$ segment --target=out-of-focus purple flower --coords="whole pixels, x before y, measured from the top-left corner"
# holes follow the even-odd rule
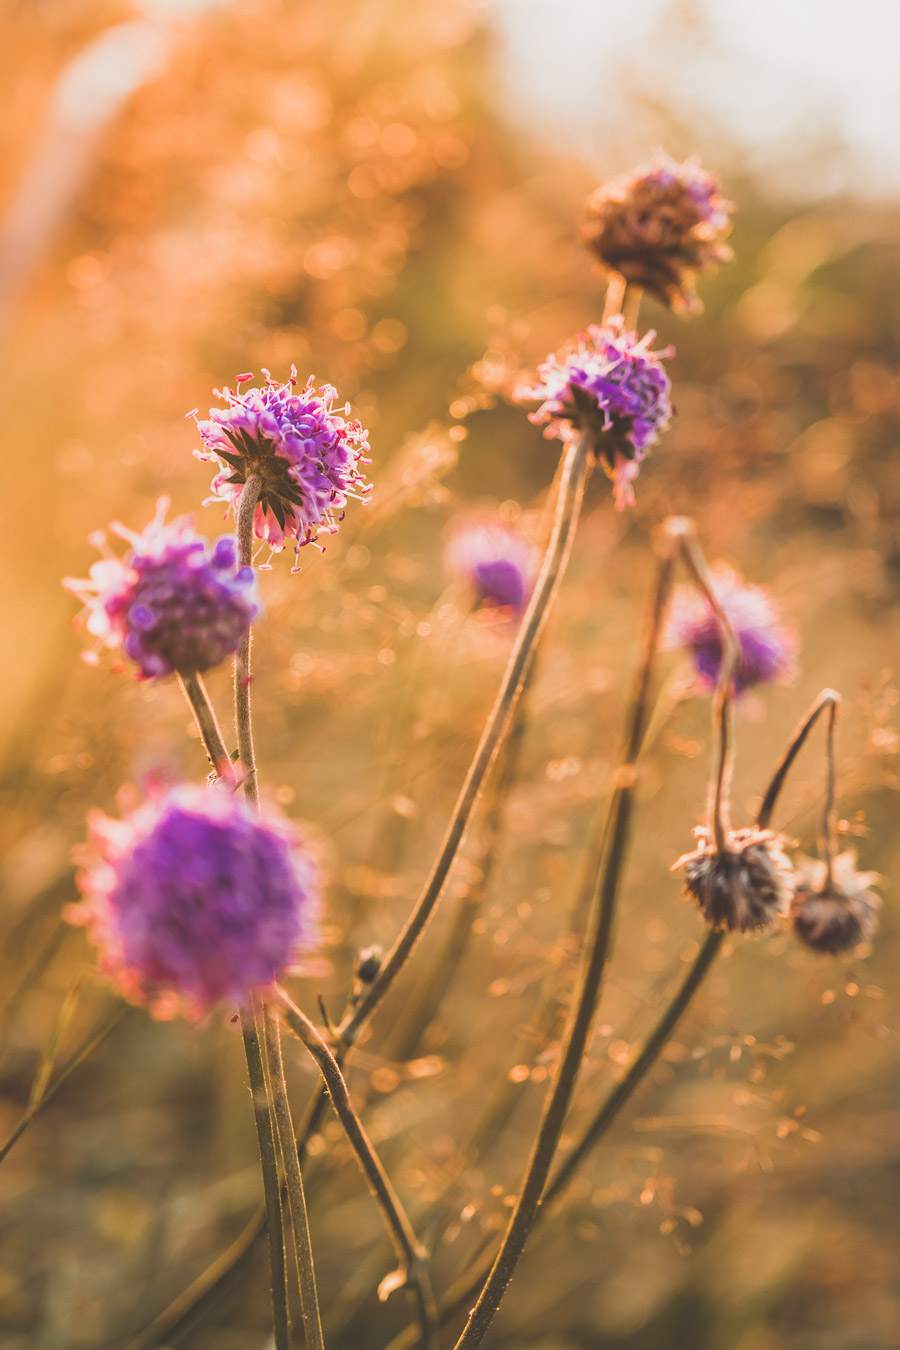
[[[717,180],[702,168],[695,156],[680,164],[660,150],[645,164],[599,188],[586,204],[587,219],[581,235],[586,246],[604,266],[621,274],[630,283],[644,288],[666,304],[683,311],[703,308],[695,296],[695,273],[734,256],[724,239],[730,231],[732,206],[721,194]]]
[[[740,646],[740,658],[734,682],[735,692],[739,693],[753,685],[788,680],[794,675],[796,642],[793,634],[782,624],[776,604],[764,589],[744,583],[736,572],[721,564],[712,570],[712,584],[715,595],[731,623]],[[692,655],[701,687],[708,690],[716,686],[721,665],[722,648],[719,624],[707,599],[691,584],[676,589],[667,625],[665,646],[686,648]]]
[[[446,556],[449,567],[471,584],[481,601],[519,611],[524,608],[536,571],[537,553],[533,545],[497,521],[470,521],[458,526],[449,544]]]
[[[660,359],[672,354],[670,350],[655,352],[649,348],[656,333],[648,332],[639,342],[636,334],[625,332],[622,317],[617,315],[604,326],[590,325],[587,335],[580,335],[575,346],[561,360],[552,355],[538,367],[539,385],[517,391],[521,400],[540,400],[540,407],[529,415],[532,422],[546,427],[545,436],[569,440],[585,429],[593,431],[597,456],[613,482],[616,505],[620,508],[634,503],[633,482],[648,448],[654,444],[671,419],[670,382]]]
[[[709,828],[701,826],[693,831],[698,840],[698,848],[676,860],[672,870],[684,868],[684,893],[696,901],[708,923],[714,928],[746,932],[758,931],[772,924],[777,915],[785,912],[793,893],[793,873],[781,839],[771,831],[751,827],[728,831],[725,850],[717,851]]]
[[[132,546],[122,560],[108,550],[102,533],[90,537],[107,554],[91,566],[88,579],[64,578],[63,585],[84,603],[86,617],[81,620],[101,647],[120,648],[136,663],[138,679],[149,679],[206,671],[235,652],[261,608],[253,568],[239,565],[237,538],[225,534],[212,545],[194,530],[190,516],[163,523],[169,500],[161,497],[154,519],[140,535],[117,523],[110,530]],[[85,660],[96,663],[96,650],[85,654]]]
[[[281,817],[257,817],[241,797],[221,785],[209,788],[184,785],[154,795],[121,821],[95,812],[89,819],[90,842],[77,854],[84,902],[68,907],[66,918],[85,927],[100,953],[100,969],[130,1000],[147,1005],[159,1017],[170,1017],[180,1012],[199,1018],[220,1002],[245,1003],[253,990],[270,985],[310,942],[319,894],[319,872],[291,825]]]
[[[791,904],[790,917],[796,936],[814,951],[834,955],[852,951],[856,946],[872,937],[877,927],[881,899],[873,887],[882,880],[876,872],[856,872],[856,852],[849,850],[834,857],[832,885],[827,887],[825,863],[804,856],[797,861],[797,889]]]
[[[197,420],[205,450],[195,452],[201,460],[214,460],[220,468],[212,483],[213,500],[222,498],[236,509],[244,482],[253,474],[261,476],[262,486],[254,520],[254,534],[276,553],[293,539],[295,552],[321,535],[337,532],[349,498],[365,499],[370,490],[359,469],[369,462],[367,434],[358,421],[350,418],[350,404],[338,411],[333,405],[337,390],[327,384],[316,390],[312,375],[304,389],[297,391],[296,369],[292,366],[290,380],[280,384],[265,370],[265,384],[242,392],[225,389],[214,393],[227,402],[227,407],[210,409],[210,420]],[[238,385],[253,377],[239,376]]]

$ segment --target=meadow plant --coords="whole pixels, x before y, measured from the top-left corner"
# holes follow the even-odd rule
[[[237,533],[208,546],[184,519],[165,525],[163,508],[141,536],[113,527],[132,547],[123,560],[105,555],[86,580],[65,583],[86,605],[86,626],[103,647],[122,648],[144,681],[177,675],[215,771],[205,785],[150,786],[146,800],[118,822],[98,813],[90,820],[91,846],[81,852],[83,903],[70,911],[100,949],[100,969],[126,997],[160,1015],[208,1016],[222,1006],[239,1009],[257,1129],[266,1203],[237,1245],[134,1344],[158,1346],[267,1229],[276,1350],[298,1344],[291,1322],[292,1289],[298,1290],[306,1345],[325,1346],[303,1182],[310,1143],[330,1100],[393,1240],[399,1266],[374,1281],[380,1301],[405,1288],[413,1298],[414,1320],[391,1344],[438,1350],[441,1325],[468,1310],[454,1350],[473,1350],[482,1343],[533,1230],[651,1070],[729,934],[756,933],[786,917],[801,941],[824,953],[846,952],[872,936],[878,904],[873,874],[857,872],[853,853],[834,854],[836,694],[825,690],[807,713],[761,796],[755,821],[736,829],[731,822],[735,697],[791,675],[795,644],[767,593],[726,569],[708,569],[692,521],[668,516],[657,532],[656,573],[616,767],[584,860],[583,903],[573,940],[579,966],[529,1156],[497,1247],[477,1253],[437,1299],[428,1251],[360,1118],[366,1106],[349,1091],[342,1068],[365,1035],[373,1046],[372,1018],[418,949],[487,787],[488,866],[499,843],[499,805],[510,786],[509,764],[522,717],[520,700],[575,542],[587,481],[597,464],[612,481],[616,509],[634,505],[634,480],[673,416],[670,381],[650,332],[637,336],[641,289],[678,309],[693,309],[695,274],[726,258],[731,206],[695,160],[680,165],[660,155],[628,177],[602,187],[591,200],[585,243],[612,274],[603,319],[560,356],[549,356],[518,396],[539,405],[529,419],[563,444],[541,565],[531,545],[494,522],[460,525],[447,559],[481,599],[520,615],[505,670],[426,882],[400,931],[359,952],[343,1016],[320,1031],[279,982],[315,943],[315,917],[321,908],[319,869],[296,831],[261,796],[251,725],[251,625],[261,613],[253,564],[257,544],[295,552],[338,530],[349,502],[369,495],[367,434],[332,387],[266,377],[260,386],[220,391],[221,406],[197,423],[204,449],[195,452],[218,467],[211,492],[233,512]],[[710,929],[652,1031],[560,1162],[559,1153],[614,949],[617,908],[632,839],[642,758],[656,714],[653,696],[660,653],[676,645],[692,655],[701,691],[711,695],[713,751],[705,819],[695,830],[698,847],[674,863]],[[827,715],[828,749],[820,861],[789,861],[790,842],[770,824],[786,776],[821,715]],[[281,1021],[297,1035],[322,1076],[297,1125],[292,1118],[280,1036]],[[233,655],[237,751],[230,751],[200,675]],[[432,982],[422,1019],[401,1038],[410,1054],[463,957],[458,933],[446,947],[450,974]],[[683,567],[688,585],[674,588]]]

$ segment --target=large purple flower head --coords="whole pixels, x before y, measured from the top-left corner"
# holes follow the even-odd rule
[[[599,188],[586,204],[587,219],[581,235],[585,245],[605,267],[619,273],[630,283],[644,288],[664,303],[682,311],[702,308],[695,294],[695,273],[732,257],[732,250],[723,242],[730,230],[732,206],[722,195],[717,182],[693,157],[680,164],[660,150],[649,162]]]
[[[170,1017],[180,1012],[196,1019],[221,1002],[244,1003],[253,990],[270,985],[309,943],[319,895],[319,871],[290,824],[280,816],[258,818],[241,797],[222,785],[206,788],[184,785],[154,795],[121,821],[96,813],[89,819],[90,842],[80,851],[82,903],[68,907],[66,918],[86,926],[100,953],[101,970],[130,1000],[147,1005],[159,1017]]]
[[[546,436],[569,440],[585,429],[593,430],[597,456],[614,484],[615,505],[620,508],[634,503],[633,482],[648,448],[654,444],[671,419],[670,381],[660,361],[672,351],[652,352],[649,347],[656,333],[650,331],[639,341],[636,334],[626,332],[620,315],[603,326],[592,325],[562,360],[552,355],[537,369],[541,384],[518,391],[522,400],[540,400],[541,405],[529,419],[546,427]]]
[[[86,618],[81,620],[101,647],[120,648],[136,663],[138,679],[150,679],[206,671],[235,652],[260,610],[253,568],[239,565],[237,539],[232,535],[222,536],[212,545],[193,529],[191,517],[181,517],[168,524],[164,522],[169,500],[161,497],[154,519],[140,535],[115,522],[110,530],[132,545],[122,560],[110,552],[101,533],[91,539],[106,555],[92,565],[88,579],[64,578],[63,585],[84,602]],[[96,663],[96,651],[85,653],[85,660]]]
[[[370,490],[359,469],[369,462],[367,434],[358,421],[351,419],[349,403],[341,411],[332,407],[337,391],[327,384],[316,391],[312,375],[304,389],[297,391],[296,369],[292,367],[289,382],[279,383],[265,370],[265,385],[242,392],[225,389],[215,392],[228,406],[210,410],[210,420],[197,422],[205,450],[195,452],[200,459],[216,461],[220,470],[212,482],[213,499],[223,499],[236,508],[244,484],[250,475],[260,475],[262,485],[254,519],[254,535],[277,552],[293,539],[295,552],[322,534],[337,532],[349,497],[364,499]],[[239,376],[238,385],[253,377]]]
[[[446,557],[449,568],[471,584],[480,601],[521,612],[525,605],[535,576],[537,555],[532,544],[497,521],[472,519],[457,526],[449,544]]]
[[[740,657],[734,683],[736,694],[757,684],[789,680],[795,672],[795,637],[783,624],[775,602],[764,589],[744,583],[736,572],[723,564],[712,570],[712,587],[721,606],[731,623],[740,647]],[[707,599],[690,584],[676,590],[670,613],[664,645],[687,648],[693,658],[700,686],[707,691],[714,688],[718,680],[722,656],[719,624]]]

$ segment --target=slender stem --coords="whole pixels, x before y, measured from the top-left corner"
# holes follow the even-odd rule
[[[239,756],[245,775],[243,784],[245,793],[252,802],[258,805],[258,789],[250,704],[251,660],[251,647],[252,635],[249,629],[235,656],[234,680],[235,714]],[[237,511],[237,530],[242,564],[250,565],[252,561],[253,522],[262,484],[261,476],[252,473],[247,479],[242,489]]]
[[[199,673],[183,673],[178,672],[178,678],[180,686],[193,713],[203,743],[217,776],[221,779],[234,780],[234,770],[205,685]]]
[[[267,1216],[274,1325],[276,1350],[289,1350],[291,1341],[287,1289],[287,1275],[276,1136],[270,1090],[265,1072],[260,1034],[261,1018],[252,1007],[239,1010],[256,1124]]]
[[[318,1299],[305,1193],[285,1087],[278,1018],[270,1006],[263,1009],[267,1053],[276,1125],[294,1237],[302,1315],[307,1350],[325,1350]]]
[[[833,872],[834,842],[836,831],[835,797],[836,781],[836,729],[838,705],[833,701],[829,708],[826,750],[826,788],[821,831],[821,855],[825,865],[825,878],[821,889],[829,893],[833,888]]]
[[[619,272],[612,272],[609,277],[602,316],[601,323],[605,324],[612,318],[622,312],[626,289],[626,280]]]
[[[760,828],[769,828],[774,809],[788,773],[822,712],[827,708],[833,718],[840,700],[840,695],[832,689],[825,689],[815,699],[795,730],[784,754],[776,769],[765,793],[757,815],[757,823]]]
[[[626,331],[635,331],[637,327],[639,311],[644,289],[638,285],[629,285],[626,290],[622,306],[623,320]]]
[[[654,661],[670,592],[676,554],[683,534],[677,523],[674,529],[667,525],[639,672],[635,684],[627,725],[623,759],[615,779],[604,838],[609,848],[603,848],[598,872],[589,939],[584,956],[577,995],[564,1042],[563,1052],[544,1110],[515,1208],[490,1272],[454,1350],[473,1350],[481,1344],[512,1276],[538,1212],[541,1198],[564,1125],[587,1044],[609,951],[618,890],[627,853],[636,774],[636,764],[647,719],[648,698]]]
[[[410,1285],[416,1291],[421,1327],[422,1345],[429,1350],[438,1350],[437,1315],[427,1267],[427,1255],[419,1243],[398,1197],[352,1105],[346,1084],[336,1060],[312,1023],[281,988],[277,992],[288,1024],[301,1040],[318,1065],[333,1105],[352,1148],[380,1207],[401,1264],[401,1271],[383,1281],[378,1292],[384,1298],[395,1288]]]

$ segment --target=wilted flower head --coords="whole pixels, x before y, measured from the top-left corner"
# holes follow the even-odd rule
[[[531,543],[496,521],[470,521],[458,527],[447,549],[447,563],[451,569],[470,583],[481,600],[520,611],[524,608],[535,573],[537,554]]]
[[[121,648],[137,665],[138,678],[145,679],[205,671],[235,652],[260,610],[253,568],[239,565],[237,539],[232,535],[222,536],[212,545],[194,530],[190,516],[163,523],[169,500],[161,497],[154,520],[139,535],[116,523],[110,530],[132,545],[122,560],[108,551],[102,533],[91,538],[106,554],[91,566],[88,579],[64,578],[63,585],[86,605],[85,628],[98,639],[98,647]],[[89,662],[97,661],[96,651],[84,655]]]
[[[881,879],[876,872],[856,872],[856,853],[851,850],[834,857],[831,886],[826,885],[826,863],[805,857],[798,859],[796,892],[790,907],[790,917],[795,932],[804,944],[818,952],[835,955],[847,952],[871,938],[877,926],[881,899],[873,888]]]
[[[676,309],[701,309],[695,295],[695,274],[711,265],[731,259],[733,251],[723,242],[730,230],[732,205],[722,196],[717,182],[693,157],[681,164],[659,151],[650,162],[598,189],[586,204],[587,221],[582,231],[582,241],[602,264]]]
[[[96,813],[89,819],[90,843],[81,850],[79,884],[86,900],[66,911],[70,921],[85,925],[100,952],[101,970],[133,1001],[149,1005],[157,1016],[168,1017],[180,1011],[197,1018],[219,1002],[243,1003],[254,989],[272,984],[309,940],[319,892],[318,870],[288,822],[278,817],[258,818],[232,790],[184,785],[152,797],[121,821]]]
[[[736,572],[721,564],[711,571],[712,588],[734,631],[740,647],[740,657],[734,681],[734,689],[738,694],[752,685],[790,679],[795,672],[794,654],[796,643],[793,635],[781,622],[777,605],[764,589],[744,583]],[[721,666],[722,647],[719,623],[707,599],[692,585],[683,585],[675,591],[667,625],[665,646],[686,648],[692,656],[701,686],[707,690],[716,686]]]
[[[672,416],[669,379],[660,361],[672,351],[652,352],[649,347],[656,333],[648,332],[639,342],[635,333],[625,332],[621,315],[602,326],[590,325],[587,335],[580,335],[576,346],[561,361],[552,355],[537,368],[541,384],[517,391],[521,400],[540,400],[541,406],[529,416],[532,422],[546,427],[545,436],[569,440],[585,429],[594,430],[595,450],[614,486],[616,505],[621,508],[634,502],[632,483],[648,448],[654,444]]]
[[[349,497],[365,498],[370,489],[360,473],[360,465],[368,463],[368,436],[358,421],[351,419],[349,403],[341,411],[332,407],[337,391],[327,384],[316,391],[312,375],[303,390],[296,391],[296,369],[292,367],[289,382],[279,383],[265,370],[266,384],[240,392],[223,389],[215,394],[228,402],[225,408],[210,410],[210,420],[197,422],[205,450],[194,452],[203,460],[213,459],[221,469],[212,482],[213,499],[223,499],[235,507],[248,476],[259,475],[263,481],[254,519],[254,535],[278,552],[292,539],[296,551],[322,534],[337,532]],[[238,385],[253,377],[239,376]]]
[[[696,849],[678,859],[672,869],[684,868],[684,893],[696,900],[706,920],[713,928],[742,931],[757,931],[770,925],[778,914],[786,910],[793,891],[792,869],[779,837],[771,831],[752,827],[727,831],[725,851],[717,851],[710,829],[700,826],[693,832],[699,841]]]

